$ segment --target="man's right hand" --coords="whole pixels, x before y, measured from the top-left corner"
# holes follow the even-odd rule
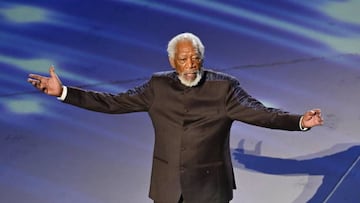
[[[59,78],[55,72],[55,70],[54,66],[51,66],[49,69],[50,77],[47,77],[35,74],[29,74],[28,80],[26,80],[34,86],[34,87],[43,92],[49,95],[54,96],[60,97],[63,89],[62,84]]]

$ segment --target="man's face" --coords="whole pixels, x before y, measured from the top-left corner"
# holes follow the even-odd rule
[[[193,82],[199,77],[202,66],[202,60],[198,51],[189,40],[185,40],[177,43],[176,49],[175,53],[174,58],[169,58],[169,60],[173,68],[175,69],[179,76],[181,80],[185,81],[187,83],[191,83]]]

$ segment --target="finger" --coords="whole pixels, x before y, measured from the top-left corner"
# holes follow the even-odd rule
[[[35,74],[29,74],[29,76],[28,77],[32,79],[40,80],[44,77],[43,76]]]
[[[324,121],[323,120],[319,120],[316,122],[320,125],[323,125],[324,123]]]
[[[319,109],[314,109],[310,110],[310,113],[308,113],[312,116],[319,115],[321,115],[321,110]]]
[[[35,79],[29,78],[28,77],[27,81],[32,84],[34,85],[35,84],[39,82],[40,81]]]
[[[50,76],[53,78],[57,78],[58,77],[56,73],[55,72],[55,68],[52,64],[49,69]]]
[[[45,88],[44,82],[43,84],[40,80],[28,78],[28,82],[32,84],[33,86],[41,91],[45,92],[46,86]]]
[[[39,88],[40,88],[40,81],[39,80],[31,79],[29,77],[28,82],[31,83],[34,87]]]
[[[324,122],[323,118],[320,116],[318,116],[319,121],[322,123]]]
[[[307,112],[306,111],[306,115],[308,119],[310,119],[314,116],[316,115],[316,111],[311,110]]]

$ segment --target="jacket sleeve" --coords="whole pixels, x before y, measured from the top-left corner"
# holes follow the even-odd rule
[[[101,92],[91,91],[73,87],[68,87],[68,92],[64,102],[70,104],[74,105],[78,107],[94,111],[113,114],[129,113],[132,112],[148,111],[152,103],[153,93],[150,80],[142,85],[129,90],[118,94],[114,94]]]
[[[243,89],[241,87],[238,81],[234,79],[229,87],[229,89],[225,105],[228,117],[233,120],[236,120],[244,122],[248,124],[274,129],[278,129],[294,131],[301,130],[299,124],[301,116],[296,114],[291,114],[285,111],[279,109],[266,107],[262,103],[251,96]]]

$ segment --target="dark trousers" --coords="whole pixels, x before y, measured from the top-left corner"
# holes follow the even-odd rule
[[[183,199],[183,198],[181,195],[180,198],[178,202],[179,203],[186,203]],[[162,202],[155,202],[154,200],[154,203],[164,203]],[[226,203],[230,203],[228,202],[223,202]]]
[[[185,203],[182,196],[180,196],[180,198],[178,202],[179,203]],[[166,203],[164,202],[160,202],[154,201],[154,203]]]

